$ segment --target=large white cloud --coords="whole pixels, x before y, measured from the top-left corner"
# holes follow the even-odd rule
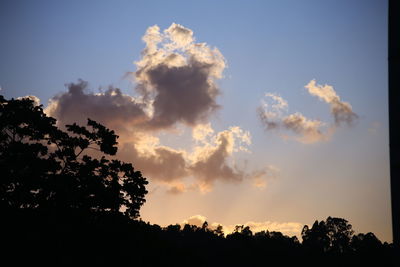
[[[146,44],[139,61],[135,62],[137,69],[133,74],[136,82],[136,95],[132,96],[122,93],[119,89],[110,87],[103,92],[93,92],[89,90],[88,83],[82,80],[67,85],[68,91],[57,95],[51,99],[45,112],[57,119],[60,126],[76,122],[84,125],[89,117],[116,131],[119,136],[119,150],[117,157],[132,163],[152,181],[168,187],[169,193],[177,193],[191,190],[210,191],[216,181],[227,182],[240,182],[257,174],[257,177],[267,176],[264,170],[249,171],[238,167],[233,153],[248,151],[251,140],[250,133],[236,126],[220,132],[214,132],[209,121],[211,115],[219,106],[216,101],[220,91],[215,82],[221,78],[226,63],[224,58],[217,48],[212,48],[205,43],[196,43],[193,31],[178,24],[174,23],[162,32],[158,26],[149,27],[142,39]],[[160,132],[170,131],[179,125],[192,129],[192,146],[185,149],[176,149],[161,144],[159,137]]]
[[[196,43],[192,30],[174,23],[161,34],[159,26],[153,26],[148,29],[143,39],[147,45],[143,51],[141,59],[136,62],[137,70],[134,74],[137,85],[136,89],[152,108],[152,116],[147,126],[153,128],[163,128],[172,126],[179,121],[192,126],[205,121],[219,106],[216,102],[216,97],[221,93],[214,81],[220,78],[225,67],[225,59],[217,48],[212,48],[204,43]]]

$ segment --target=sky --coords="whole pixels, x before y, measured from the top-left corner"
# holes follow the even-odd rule
[[[0,93],[7,98],[29,96],[40,101],[48,115],[57,118],[60,127],[71,122],[85,123],[87,116],[115,130],[120,137],[117,157],[131,163],[149,179],[147,201],[141,209],[141,219],[164,226],[186,222],[200,224],[206,219],[210,225],[222,224],[228,232],[237,224],[249,225],[254,232],[267,229],[299,236],[303,226],[331,216],[348,219],[356,233],[374,232],[380,240],[392,242],[388,143],[387,1],[376,0],[354,1],[130,1],[16,1],[2,0],[0,4]]]

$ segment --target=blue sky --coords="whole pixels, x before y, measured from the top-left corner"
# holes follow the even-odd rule
[[[49,98],[66,91],[65,84],[75,82],[80,78],[88,82],[93,93],[101,86],[104,91],[110,85],[120,88],[126,94],[135,95],[135,84],[125,77],[127,72],[136,72],[136,67],[132,62],[141,60],[141,52],[146,46],[141,39],[149,26],[158,25],[162,32],[175,22],[193,31],[196,42],[205,42],[211,47],[217,47],[227,62],[223,78],[216,81],[221,92],[216,101],[222,107],[208,119],[216,133],[236,125],[251,134],[252,142],[249,146],[250,153],[239,152],[232,156],[240,166],[247,162],[249,170],[271,165],[280,170],[277,178],[268,179],[266,187],[261,190],[246,183],[215,182],[213,190],[205,194],[195,191],[172,195],[158,189],[148,196],[148,201],[142,210],[143,219],[162,224],[181,222],[191,216],[200,214],[209,220],[227,225],[252,221],[295,222],[309,225],[316,219],[325,219],[328,215],[347,218],[358,232],[374,232],[382,240],[391,241],[388,146],[387,83],[387,1],[381,1],[128,1],[5,1],[0,2],[0,30],[2,39],[0,49],[0,92],[9,98],[30,95],[38,96],[46,107]],[[304,87],[313,79],[320,85],[330,84],[343,101],[350,103],[358,118],[353,126],[339,127],[328,141],[306,144],[280,138],[286,131],[266,131],[256,112],[266,92],[271,92],[288,101],[288,113],[300,112],[308,118],[332,124],[333,119],[327,104],[310,95]],[[162,144],[177,148],[191,147],[190,127],[176,124],[185,133],[179,134],[169,131],[156,133]]]

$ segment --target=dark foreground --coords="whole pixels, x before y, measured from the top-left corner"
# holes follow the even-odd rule
[[[172,225],[165,228],[140,221],[131,221],[117,215],[94,216],[90,218],[82,214],[71,214],[60,217],[44,217],[39,214],[13,211],[3,218],[2,237],[2,262],[8,262],[13,266],[21,265],[30,266],[34,265],[71,266],[83,265],[88,266],[218,266],[297,266],[301,265],[308,266],[395,266],[392,246],[386,243],[382,244],[372,233],[355,235],[349,240],[343,237],[342,241],[329,240],[329,234],[324,236],[319,225],[327,225],[330,218],[303,230],[303,243],[299,242],[296,237],[289,237],[277,232],[261,232],[253,234],[248,227],[238,226],[235,232],[225,237],[220,229],[210,230],[205,223],[204,227]]]

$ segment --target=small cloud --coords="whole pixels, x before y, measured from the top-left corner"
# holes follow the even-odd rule
[[[41,105],[40,104],[40,99],[37,97],[33,95],[26,95],[28,96],[20,97],[15,98],[18,100],[24,99],[28,99],[32,100],[34,105],[37,106]]]
[[[261,106],[258,107],[257,111],[261,121],[267,130],[277,130],[281,129],[288,130],[295,134],[294,139],[299,142],[309,144],[328,140],[330,135],[322,131],[322,127],[326,124],[318,120],[312,120],[307,118],[299,112],[293,114],[285,115],[288,109],[288,102],[281,97],[270,93],[266,93],[265,98],[261,100]],[[287,138],[291,138],[288,135]]]
[[[199,215],[195,215],[193,216],[192,216],[186,220],[184,220],[182,224],[184,225],[187,224],[191,225],[195,225],[199,227],[201,227],[203,225],[207,218],[205,216]]]
[[[208,223],[210,229],[215,230],[218,226],[222,226],[225,235],[232,233],[235,229],[235,226],[240,225],[249,226],[251,231],[254,233],[264,231],[268,231],[272,232],[273,231],[280,232],[288,236],[297,236],[299,239],[301,236],[301,232],[304,224],[297,222],[281,222],[265,221],[257,222],[253,221],[249,221],[245,223],[225,225],[217,222]],[[205,221],[207,221],[206,217],[202,215],[194,215],[189,218],[182,223],[182,225],[186,224],[195,225],[201,227]]]
[[[334,124],[327,127],[327,124],[319,120],[309,119],[299,112],[287,115],[288,103],[281,97],[275,94],[269,93],[265,93],[265,98],[261,100],[261,104],[257,109],[258,116],[267,130],[276,130],[283,129],[288,130],[294,134],[294,136],[284,135],[280,135],[286,139],[292,139],[305,144],[309,144],[324,141],[328,141],[338,127],[345,123],[348,125],[352,125],[359,116],[355,113],[354,113],[350,104],[342,101],[332,86],[326,85],[323,86],[317,85],[315,80],[311,80],[305,87],[311,95],[316,96],[321,100],[329,104],[331,109],[331,113],[334,119]]]
[[[280,169],[275,166],[271,165],[269,165],[263,169],[255,171],[251,174],[251,178],[253,186],[261,190],[265,189],[267,186],[269,181],[272,180],[277,179],[280,175]]]
[[[259,222],[249,221],[244,224],[244,226],[249,226],[250,228],[253,232],[270,231],[282,232],[284,234],[290,236],[296,236],[299,238],[301,235],[301,231],[304,225],[300,223],[296,222],[275,222],[269,221]]]
[[[183,193],[187,191],[187,190],[186,186],[182,183],[178,183],[173,185],[167,190],[167,193],[173,194],[175,195]]]
[[[316,96],[321,100],[329,104],[331,108],[331,112],[334,117],[335,122],[338,127],[343,123],[345,123],[348,125],[352,125],[357,118],[359,118],[357,114],[353,112],[352,107],[348,102],[343,102],[332,86],[325,84],[324,86],[317,84],[315,79],[313,79],[304,87],[308,89],[308,91],[311,95]]]
[[[282,125],[287,129],[299,135],[295,139],[300,142],[306,144],[319,142],[328,140],[329,135],[323,133],[321,129],[324,123],[318,120],[310,120],[300,113],[296,112],[287,116],[282,119]]]

